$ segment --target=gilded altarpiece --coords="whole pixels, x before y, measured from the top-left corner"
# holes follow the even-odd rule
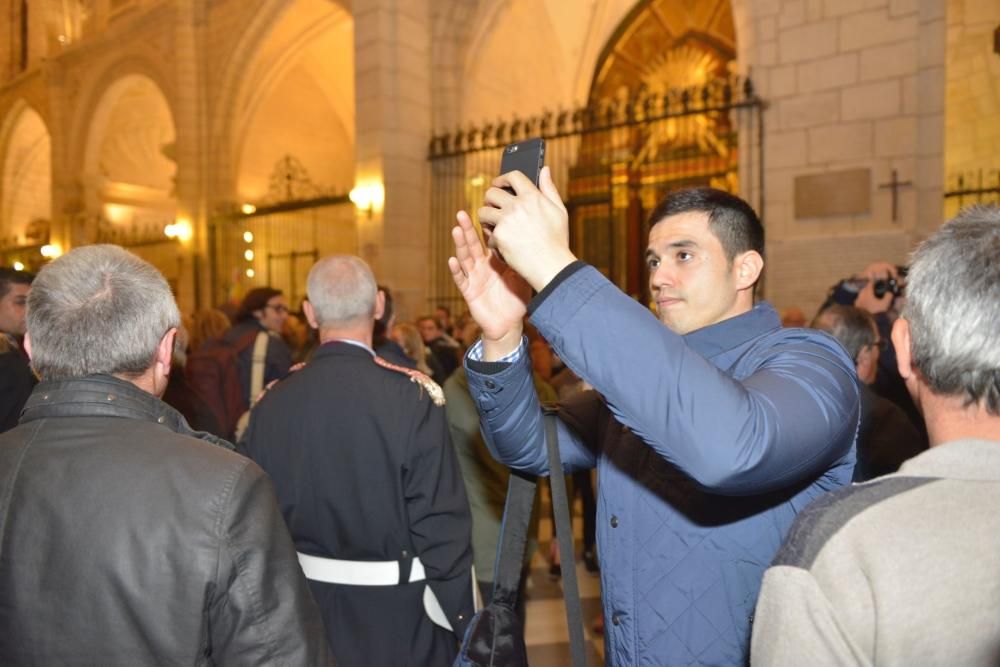
[[[738,190],[738,129],[731,106],[742,92],[730,73],[736,47],[730,0],[654,0],[640,3],[607,44],[593,76],[589,107],[605,113],[624,122],[620,127],[586,133],[582,139],[577,164],[569,170],[569,207],[571,214],[571,235],[574,252],[599,269],[626,291],[638,298],[645,290],[646,276],[642,261],[649,212],[666,193],[681,188],[705,184],[732,191]]]

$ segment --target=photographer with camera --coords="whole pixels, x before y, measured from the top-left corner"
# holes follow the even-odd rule
[[[832,288],[817,317],[832,304],[852,306],[865,310],[874,317],[880,338],[890,342],[879,357],[876,377],[871,387],[877,394],[893,402],[901,408],[926,441],[926,432],[923,421],[898,372],[895,351],[891,343],[891,329],[905,303],[905,289],[908,267],[896,265],[883,261],[878,261],[867,266],[862,272],[840,282]]]

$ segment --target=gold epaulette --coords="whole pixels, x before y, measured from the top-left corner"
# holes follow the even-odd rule
[[[446,401],[444,393],[441,387],[431,378],[420,371],[393,364],[380,357],[375,354],[374,359],[375,363],[385,369],[404,374],[409,377],[411,382],[415,383],[426,391],[435,405],[440,406],[444,406]]]
[[[268,392],[277,384],[288,377],[293,373],[300,370],[306,366],[306,362],[300,362],[291,366],[287,374],[279,378],[273,380],[263,387],[260,393],[252,401],[251,406],[256,405],[264,396]]]

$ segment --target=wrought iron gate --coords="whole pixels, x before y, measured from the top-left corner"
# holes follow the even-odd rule
[[[293,310],[297,310],[306,293],[306,277],[310,268],[320,257],[335,253],[357,253],[357,234],[354,207],[345,195],[292,202],[219,217],[213,220],[210,229],[211,282],[213,286],[213,303],[237,302],[250,288],[270,286],[283,291]]]
[[[947,189],[944,194],[946,205],[945,218],[949,219],[957,215],[960,210],[974,204],[1000,204],[1000,169],[965,171],[950,175],[947,180]]]
[[[247,291],[257,287],[268,286],[281,290],[286,296],[292,309],[297,310],[306,295],[306,277],[311,267],[320,257],[335,253],[356,254],[358,249],[355,210],[347,195],[313,181],[301,161],[291,155],[285,155],[276,162],[270,175],[268,191],[261,201],[243,204],[240,208],[215,217],[210,223],[209,235],[210,277],[213,293],[213,304],[238,302]]]
[[[501,146],[539,135],[546,139],[546,161],[570,213],[571,246],[577,255],[598,268],[628,293],[641,298],[645,294],[646,276],[642,260],[648,228],[647,214],[666,193],[680,188],[707,185],[739,193],[755,205],[763,220],[763,104],[749,79],[731,78],[713,81],[703,87],[669,90],[664,96],[640,94],[627,98],[599,101],[578,109],[477,127],[432,139],[429,155],[432,174],[431,213],[432,226],[429,298],[431,303],[460,302],[445,263],[452,250],[450,231],[455,212],[462,208],[474,214],[499,166]]]

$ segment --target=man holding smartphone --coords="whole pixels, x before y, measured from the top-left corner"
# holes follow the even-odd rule
[[[777,313],[767,303],[754,304],[754,288],[763,268],[763,230],[752,208],[734,195],[706,188],[672,193],[653,212],[646,256],[659,319],[573,255],[568,244],[568,216],[546,167],[537,188],[520,172],[507,173],[495,180],[478,215],[488,233],[489,250],[480,245],[468,214],[460,211],[453,235],[457,250],[448,267],[484,335],[466,356],[470,390],[479,411],[487,444],[497,459],[517,469],[548,475],[540,408],[534,392],[521,322],[526,314],[564,362],[594,389],[562,405],[559,433],[563,470],[599,469],[598,534],[608,662],[617,665],[660,664],[742,665],[748,661],[752,615],[763,572],[777,551],[795,515],[816,496],[850,482],[855,462],[854,441],[859,419],[859,395],[855,368],[839,344],[824,334],[803,329],[782,329]]]

